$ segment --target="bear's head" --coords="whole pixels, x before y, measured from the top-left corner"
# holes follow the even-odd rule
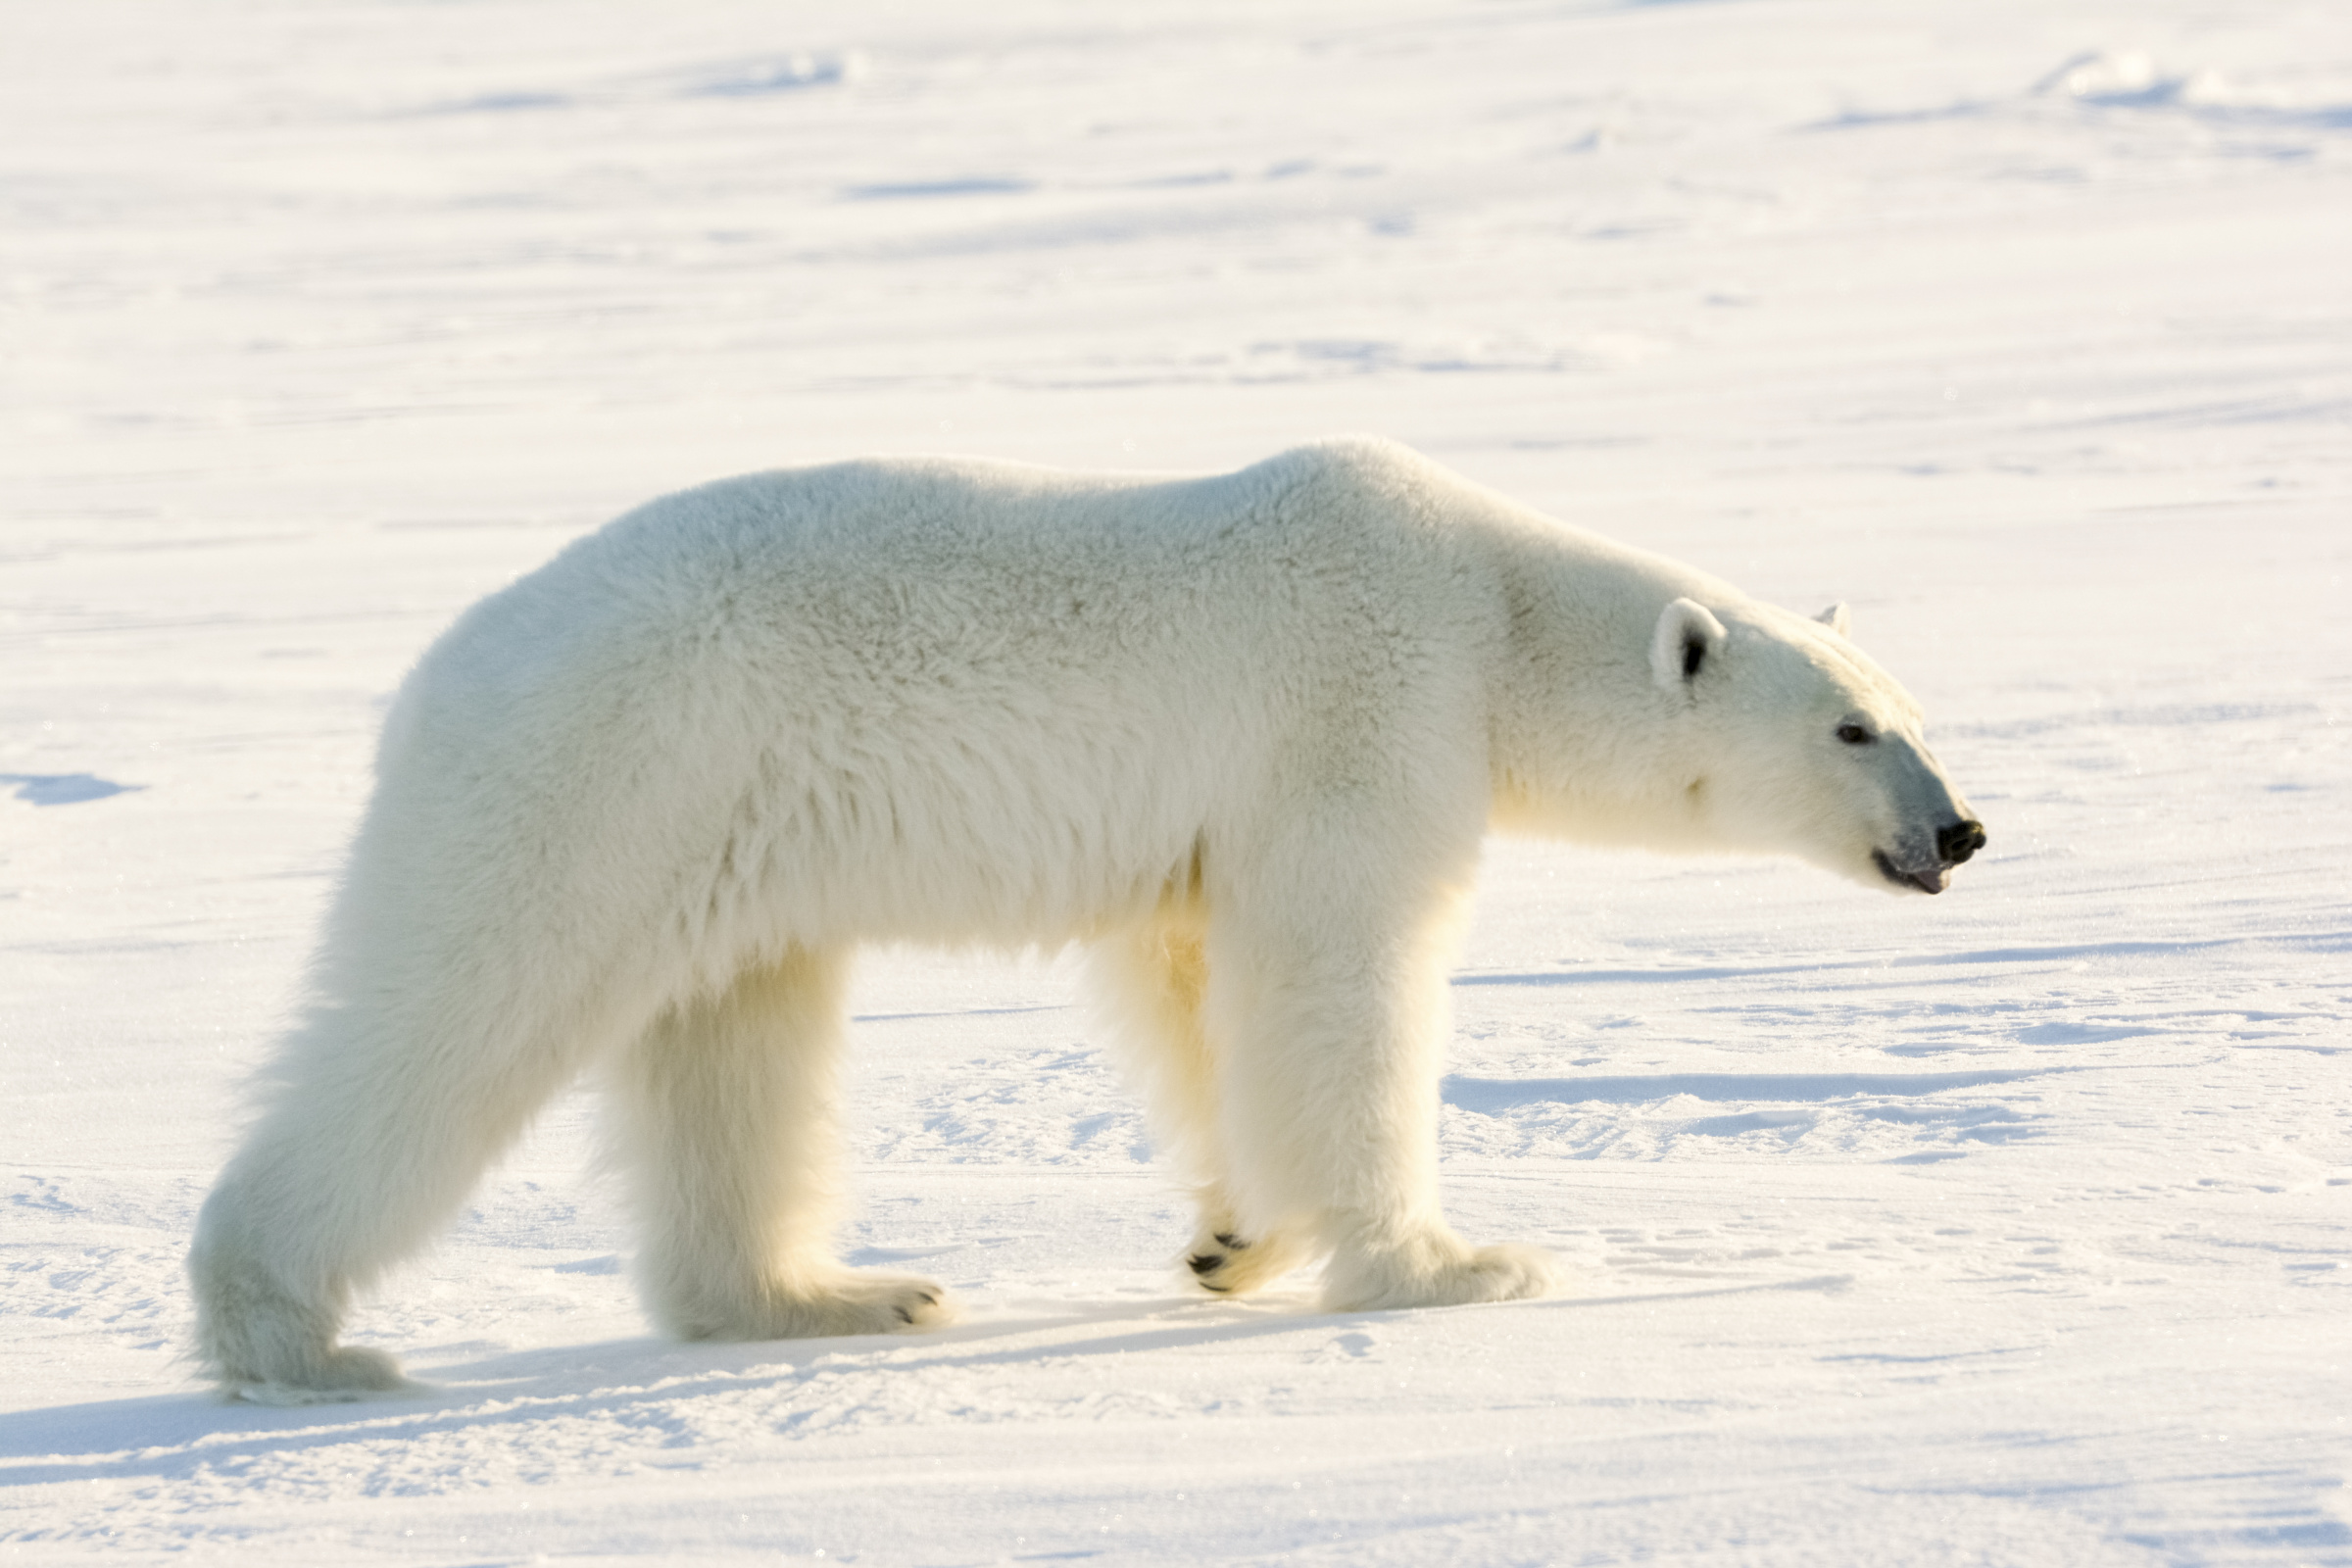
[[[1690,778],[1685,797],[1702,836],[1729,847],[1789,853],[1866,883],[1934,894],[1947,887],[1950,870],[1985,844],[1985,833],[1924,742],[1920,705],[1850,642],[1842,604],[1812,620],[1750,600],[1711,610],[1686,597],[1667,605],[1655,625],[1648,662],[1661,697],[1673,707],[1685,743],[1674,749]]]

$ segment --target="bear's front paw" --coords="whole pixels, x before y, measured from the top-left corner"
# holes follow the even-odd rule
[[[1344,1250],[1335,1256],[1324,1281],[1324,1310],[1394,1309],[1524,1299],[1556,1292],[1562,1280],[1556,1259],[1541,1249],[1513,1243],[1473,1248],[1449,1235],[1417,1238],[1390,1248]]]
[[[1563,1282],[1561,1269],[1555,1257],[1544,1250],[1522,1244],[1495,1244],[1475,1249],[1466,1267],[1454,1277],[1461,1294],[1447,1296],[1445,1303],[1510,1300],[1540,1298],[1556,1292]]]
[[[853,1300],[880,1326],[867,1332],[919,1331],[942,1327],[956,1319],[959,1312],[943,1288],[932,1280],[911,1276],[850,1274],[843,1294],[846,1299]]]

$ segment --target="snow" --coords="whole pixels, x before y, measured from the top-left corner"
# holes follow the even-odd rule
[[[2352,1564],[2352,15],[2323,0],[1506,3],[625,5],[613,0],[86,2],[10,10],[0,64],[0,1546],[12,1561],[710,1562]],[[1192,1298],[1172,1266],[1185,1207],[1074,1008],[1067,956],[878,952],[858,979],[851,1257],[936,1273],[968,1308],[937,1336],[711,1347],[651,1339],[629,1296],[615,1197],[593,1171],[593,1102],[568,1098],[355,1328],[439,1386],[419,1397],[292,1411],[217,1404],[188,1379],[182,1256],[194,1209],[236,1131],[237,1087],[288,1011],[390,689],[457,610],[645,496],[727,472],[871,451],[957,450],[1080,466],[1219,469],[1338,429],[1378,429],[1554,514],[1681,557],[1803,611],[1849,599],[1859,639],[1912,687],[1992,840],[1945,898],[1897,901],[1785,863],[1642,858],[1497,840],[1459,978],[1443,1139],[1447,1204],[1465,1232],[1557,1248],[1574,1277],[1563,1299],[1448,1311],[1317,1315],[1303,1276],[1260,1301]]]

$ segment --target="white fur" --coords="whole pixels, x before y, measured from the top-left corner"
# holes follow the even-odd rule
[[[1793,851],[1879,884],[1874,849],[1908,869],[1960,807],[1919,743],[1916,706],[1838,634],[1681,566],[1553,523],[1384,442],[1323,443],[1211,479],[1084,475],[964,461],[865,462],[742,477],[653,502],[466,612],[411,674],[386,724],[371,800],[315,965],[313,1003],[280,1051],[262,1116],[206,1205],[192,1257],[202,1358],[228,1389],[266,1399],[334,1398],[400,1384],[389,1359],[335,1343],[352,1295],[428,1240],[533,1113],[585,1067],[603,1067],[643,1233],[638,1277],[652,1315],[685,1337],[760,1338],[920,1327],[947,1310],[927,1282],[845,1271],[827,1246],[840,971],[866,941],[1096,944],[1092,977],[1162,1143],[1201,1194],[1193,1262],[1210,1288],[1245,1289],[1320,1254],[1334,1309],[1521,1298],[1552,1281],[1543,1253],[1462,1243],[1438,1211],[1435,1144],[1447,963],[1482,836],[1492,821],[1593,840]],[[1866,721],[1885,744],[1839,746],[1833,729]],[[1705,643],[1704,665],[1685,676],[1684,636]]]

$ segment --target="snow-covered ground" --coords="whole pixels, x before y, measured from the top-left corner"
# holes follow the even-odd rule
[[[1215,0],[1123,5],[75,0],[0,16],[0,1555],[283,1563],[1246,1561],[1347,1564],[2352,1564],[2352,13],[2333,0],[1747,0],[1672,4]],[[1788,864],[1653,860],[1497,841],[1459,981],[1443,1147],[1448,1205],[1465,1231],[1558,1248],[1575,1281],[1561,1300],[1422,1313],[1317,1316],[1305,1282],[1249,1303],[1189,1297],[1172,1268],[1184,1205],[1089,1044],[1065,958],[876,953],[859,976],[852,1257],[917,1261],[962,1294],[966,1321],[934,1337],[687,1348],[651,1339],[630,1298],[614,1195],[591,1173],[593,1104],[567,1100],[357,1326],[440,1386],[431,1396],[293,1412],[216,1404],[187,1379],[181,1259],[194,1208],[235,1132],[238,1085],[287,1012],[392,686],[456,610],[646,495],[730,471],[876,451],[959,450],[1091,467],[1221,468],[1335,429],[1380,430],[1560,515],[1687,559],[1802,610],[1850,599],[1860,639],[1916,691],[1992,843],[1944,899],[1895,901]]]

